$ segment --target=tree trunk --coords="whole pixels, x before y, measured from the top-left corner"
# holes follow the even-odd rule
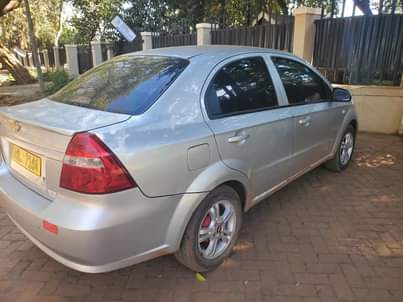
[[[32,49],[32,55],[34,63],[35,67],[36,66],[38,82],[39,82],[41,92],[44,92],[45,90],[44,84],[41,67],[36,40],[36,38],[34,34],[34,29],[31,14],[28,0],[24,0],[25,7],[28,26],[28,30]]]
[[[0,0],[0,17],[13,10],[19,7],[21,0]]]
[[[0,43],[0,62],[3,66],[3,68],[6,68],[11,74],[14,78],[16,80],[17,84],[27,84],[32,83],[36,80],[31,76],[29,72],[21,63],[5,46]]]
[[[364,15],[371,16],[372,14],[371,8],[370,7],[369,0],[353,0],[353,1],[358,8],[362,11]]]
[[[56,34],[55,41],[55,46],[58,47],[59,47],[59,41],[63,31],[63,8],[64,0],[62,0],[60,1],[59,14],[59,19],[58,26],[59,26],[58,30]]]

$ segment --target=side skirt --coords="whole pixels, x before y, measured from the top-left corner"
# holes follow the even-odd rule
[[[297,173],[289,177],[288,178],[277,185],[266,191],[258,195],[254,198],[252,200],[249,207],[244,211],[248,210],[266,198],[279,190],[298,178],[319,166],[334,157],[334,156],[333,152],[318,161],[312,164],[308,167]]]

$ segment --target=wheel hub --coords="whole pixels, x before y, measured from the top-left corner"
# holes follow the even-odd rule
[[[207,259],[214,259],[220,256],[228,247],[231,244],[236,224],[236,218],[234,206],[228,200],[224,200],[215,203],[207,212],[199,228],[199,242],[198,246],[201,256]]]
[[[342,165],[346,165],[350,160],[352,156],[354,144],[354,137],[352,133],[348,132],[344,135],[342,142],[341,141],[340,154],[340,161]]]

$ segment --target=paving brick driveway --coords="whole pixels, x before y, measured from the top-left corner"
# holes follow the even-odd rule
[[[219,269],[206,275],[207,282],[196,282],[194,274],[176,263],[171,255],[112,273],[93,275],[79,273],[66,268],[52,260],[31,244],[13,225],[0,209],[0,301],[204,301],[326,301],[403,301],[403,142],[399,137],[361,134],[353,165],[344,173],[338,174],[319,168],[304,176],[253,209],[245,215],[241,237],[231,258]]]

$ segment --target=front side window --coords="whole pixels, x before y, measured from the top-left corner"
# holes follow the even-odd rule
[[[221,69],[217,73],[208,87],[206,95],[206,108],[210,118],[214,118],[256,111],[278,106],[278,103],[274,86],[264,61],[262,57],[252,57],[237,60],[226,65]]]
[[[104,111],[134,115],[140,114],[146,111],[175,80],[190,62],[184,59],[178,58],[158,56],[123,56],[118,57],[98,66],[71,82],[55,94],[49,97],[52,100],[60,102]]]
[[[331,99],[331,91],[327,84],[316,74],[305,65],[289,59],[278,57],[272,57],[272,60],[278,72],[286,92],[289,104],[300,104],[316,102],[318,101]]]

